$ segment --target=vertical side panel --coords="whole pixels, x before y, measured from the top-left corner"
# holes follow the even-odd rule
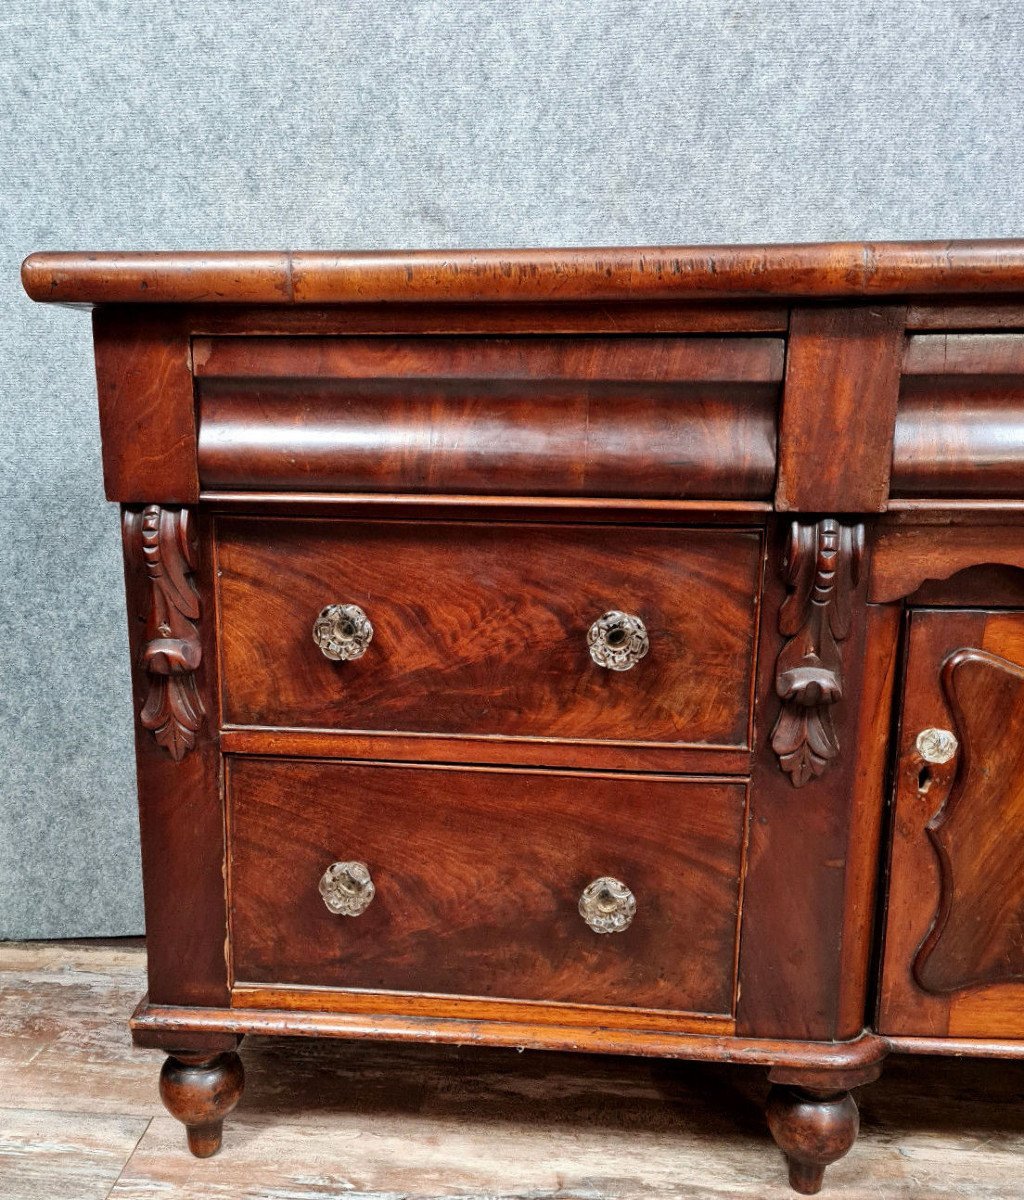
[[[195,503],[199,494],[196,439],[197,434],[187,325],[179,312],[111,307],[94,310],[93,325],[106,498],[122,503]]]
[[[229,1000],[224,944],[227,936],[224,866],[224,833],[217,731],[219,726],[212,575],[212,524],[187,510],[154,505],[122,510],[130,648],[132,657],[136,748],[147,937],[150,1002],[162,1004],[225,1005]]]
[[[864,992],[865,978],[844,981],[843,927],[850,904],[847,861],[852,837],[860,833],[858,781],[865,766],[858,758],[862,704],[874,704],[878,685],[864,686],[867,628],[865,609],[866,572],[859,560],[855,528],[835,539],[835,522],[823,521],[788,531],[782,521],[771,538],[762,614],[749,843],[741,935],[737,1033],[746,1036],[831,1040],[849,1034],[841,1031],[841,995],[847,986]],[[829,579],[845,580],[840,593],[828,593]],[[801,770],[795,767],[802,739],[808,743]],[[836,544],[849,561],[837,564],[830,554]],[[882,804],[865,786],[863,803]],[[804,733],[800,734],[799,705],[806,706]],[[866,977],[866,961],[857,968]]]
[[[888,497],[906,315],[904,307],[861,306],[844,308],[828,307],[795,309],[792,313],[780,426],[779,459],[776,506],[779,511],[828,512],[884,512]]]
[[[842,1039],[857,1036],[868,1021],[867,1005],[872,963],[872,949],[876,915],[881,836],[887,794],[886,787],[892,713],[899,663],[899,631],[903,608],[898,605],[883,606],[869,605],[866,611],[866,639],[864,677],[860,691],[859,724],[854,751],[856,758],[846,864],[846,880],[840,972],[841,988],[836,1037]]]

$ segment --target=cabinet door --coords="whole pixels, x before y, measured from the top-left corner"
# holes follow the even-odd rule
[[[879,1020],[880,1031],[891,1034],[969,1037],[1024,1037],[1024,613],[920,610],[911,616],[895,785],[895,802]]]

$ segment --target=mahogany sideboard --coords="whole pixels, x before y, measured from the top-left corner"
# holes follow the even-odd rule
[[[135,1043],[167,1052],[160,1090],[197,1156],[213,1154],[244,1082],[236,1045],[244,1034],[415,1040],[608,1052],[759,1064],[770,1070],[768,1121],[798,1192],[817,1192],[826,1166],[852,1148],[859,1122],[850,1090],[877,1078],[887,1051],[1020,1057],[1024,1048],[1024,241],[439,253],[40,253],[24,262],[23,283],[33,299],[92,307],[107,497],[121,505],[132,663],[150,989],[131,1021]]]

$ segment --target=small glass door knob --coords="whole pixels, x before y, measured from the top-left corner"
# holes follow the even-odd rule
[[[936,765],[944,764],[950,761],[956,754],[958,750],[958,741],[955,735],[949,730],[937,728],[928,728],[921,731],[916,737],[916,748],[919,755],[925,762]]]

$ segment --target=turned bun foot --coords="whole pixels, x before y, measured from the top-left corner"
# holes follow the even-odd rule
[[[859,1117],[857,1105],[848,1091],[826,1093],[793,1087],[776,1085],[771,1088],[767,1109],[768,1124],[774,1139],[788,1161],[790,1185],[799,1193],[812,1196],[820,1191],[826,1167],[846,1154],[854,1144],[859,1130]]]
[[[216,1153],[221,1144],[223,1120],[236,1106],[241,1096],[244,1084],[244,1071],[239,1056],[232,1051],[216,1055],[179,1053],[167,1058],[160,1075],[160,1096],[169,1112],[186,1126],[189,1149],[197,1157],[206,1158]]]

